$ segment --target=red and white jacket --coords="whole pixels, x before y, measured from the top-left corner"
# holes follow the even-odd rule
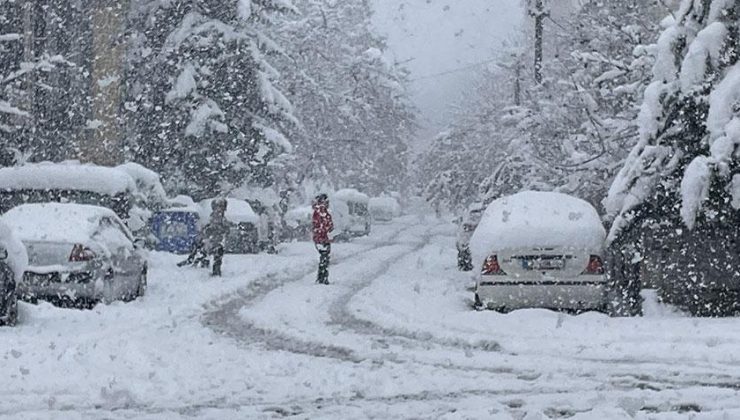
[[[326,244],[330,243],[329,232],[333,231],[334,227],[332,218],[325,203],[317,203],[313,205],[313,216],[312,220],[313,224],[313,241],[317,244]]]

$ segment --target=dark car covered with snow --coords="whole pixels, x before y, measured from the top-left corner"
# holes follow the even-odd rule
[[[24,245],[14,236],[12,232],[4,223],[0,222],[0,325],[12,326],[16,323],[18,314],[17,309],[17,284],[20,282],[27,265],[27,255]]]

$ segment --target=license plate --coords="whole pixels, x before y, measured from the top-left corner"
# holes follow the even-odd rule
[[[539,263],[539,269],[549,270],[556,269],[562,269],[564,266],[564,260],[560,259],[549,259],[545,260],[540,260]]]
[[[522,259],[522,265],[523,269],[528,270],[550,270],[563,269],[565,264],[565,260],[559,258],[557,259]]]

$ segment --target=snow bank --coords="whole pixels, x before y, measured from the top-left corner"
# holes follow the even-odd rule
[[[16,283],[21,281],[25,270],[28,264],[28,256],[25,247],[19,239],[17,239],[9,227],[0,220],[0,247],[6,251],[8,256],[6,262],[14,272]]]
[[[367,204],[369,202],[369,198],[366,194],[362,193],[355,189],[342,189],[335,192],[332,196],[334,199],[343,201],[348,202],[355,202]]]
[[[21,166],[4,168],[0,168],[0,189],[14,190],[23,189],[36,189],[86,191],[107,195],[114,195],[120,193],[130,193],[136,191],[135,181],[125,172],[114,168],[85,164],[74,161],[58,163],[46,162]]]
[[[97,229],[99,220],[103,217],[118,218],[112,210],[96,206],[66,203],[41,203],[39,204],[24,204],[12,209],[0,216],[0,220],[8,225],[16,237],[22,241],[36,241],[87,244]]]
[[[248,203],[243,200],[232,198],[227,198],[228,205],[225,215],[227,220],[234,223],[251,223],[257,225],[259,221],[259,218]],[[211,203],[214,199],[208,199],[200,202],[201,211],[200,215],[202,223],[207,223],[212,212]]]
[[[580,199],[560,193],[527,191],[496,200],[489,205],[471,239],[470,246],[474,261],[482,261],[495,250],[540,247],[553,247],[562,246],[580,249],[602,249],[606,234],[597,211],[588,203]]]

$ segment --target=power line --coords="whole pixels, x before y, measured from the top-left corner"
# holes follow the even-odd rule
[[[470,64],[466,66],[437,73],[422,76],[415,78],[409,80],[412,82],[423,80],[430,79],[450,74],[452,74],[464,71],[500,60],[497,58],[493,58],[487,60]]]

